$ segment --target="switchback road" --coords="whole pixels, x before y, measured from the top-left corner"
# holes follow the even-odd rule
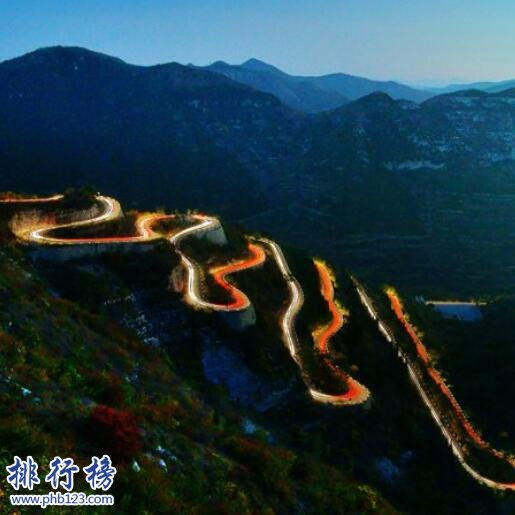
[[[121,207],[115,199],[97,194],[96,201],[101,213],[83,219],[61,224],[44,222],[35,227],[20,227],[16,233],[20,239],[41,245],[87,245],[146,242],[166,238],[180,257],[182,266],[186,272],[185,291],[184,297],[187,303],[197,308],[216,311],[235,312],[247,309],[251,304],[247,296],[228,281],[228,276],[263,264],[267,258],[266,248],[278,267],[290,293],[286,309],[280,316],[280,323],[283,339],[294,361],[298,364],[312,398],[320,402],[338,405],[354,404],[365,401],[369,391],[352,378],[345,376],[345,383],[348,389],[343,395],[330,395],[311,388],[308,374],[304,371],[299,355],[299,343],[295,327],[295,321],[304,301],[304,295],[300,284],[292,274],[281,248],[276,242],[264,238],[248,243],[249,257],[210,269],[209,272],[218,286],[225,291],[230,299],[228,303],[213,303],[203,298],[200,292],[202,276],[200,266],[182,250],[181,244],[186,238],[222,229],[218,219],[200,214],[190,215],[191,226],[164,234],[153,229],[160,222],[172,220],[177,216],[155,213],[145,213],[138,215],[135,224],[136,234],[131,236],[81,237],[60,237],[55,235],[56,230],[63,229],[73,230],[116,220],[122,215]],[[62,194],[45,198],[3,198],[0,202],[27,204],[57,202],[63,199]],[[332,310],[332,302],[328,306]],[[331,365],[328,357],[327,362]]]
[[[310,391],[311,395],[319,401],[334,404],[352,405],[359,404],[366,401],[370,395],[369,390],[363,385],[349,375],[340,370],[330,359],[329,344],[331,338],[342,328],[344,321],[342,311],[336,303],[334,297],[334,290],[333,281],[330,271],[323,261],[313,260],[319,275],[321,289],[321,293],[328,306],[331,317],[330,322],[313,333],[316,348],[323,357],[326,364],[336,377],[338,377],[347,387],[346,392],[339,394],[328,394],[312,389]]]
[[[384,321],[380,319],[379,315],[372,302],[359,282],[353,276],[352,279],[361,302],[371,317],[377,324],[380,331],[384,336],[394,347],[407,368],[410,379],[455,456],[464,469],[478,482],[493,489],[515,491],[515,483],[509,482],[497,481],[482,474],[468,462],[468,453],[462,442],[445,422],[446,418],[442,411],[439,403],[435,402],[431,392],[427,388],[426,383],[417,371],[418,367],[404,350]],[[481,438],[465,417],[461,408],[456,400],[437,372],[430,365],[429,357],[424,346],[416,334],[414,329],[404,316],[400,302],[390,289],[387,294],[391,302],[393,311],[407,332],[414,345],[418,356],[428,369],[429,376],[433,378],[445,397],[450,403],[458,421],[469,436],[479,447],[514,466],[513,459],[507,457],[502,453],[493,449],[485,442]]]

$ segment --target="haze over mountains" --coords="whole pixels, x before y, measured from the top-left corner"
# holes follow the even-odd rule
[[[318,112],[338,107],[346,103],[374,92],[381,92],[389,94],[393,99],[403,99],[421,102],[431,97],[432,93],[416,89],[391,81],[375,81],[342,73],[337,73],[320,76],[296,76],[290,75],[269,64],[256,59],[250,59],[240,65],[230,65],[220,60],[204,68],[220,73],[234,80],[248,85],[258,90],[274,94],[289,107],[310,113]]]
[[[461,90],[477,90],[492,93],[501,92],[510,89],[515,88],[515,79],[508,80],[495,82],[496,81],[490,81],[470,83],[452,84],[443,87],[429,88],[427,89],[436,94],[449,93]]]
[[[500,93],[460,92],[434,97],[420,104],[376,92],[331,110],[309,115],[286,105],[278,98],[216,72],[173,63],[141,68],[85,49],[56,47],[40,50],[0,64],[0,189],[45,193],[87,183],[134,206],[154,208],[157,204],[180,209],[191,207],[214,211],[260,230],[269,230],[284,240],[330,256],[349,266],[395,274],[398,283],[404,277],[423,285],[424,278],[445,266],[466,275],[481,266],[496,278],[484,277],[484,287],[501,286],[515,280],[513,267],[494,268],[488,262],[496,252],[498,264],[513,255],[510,224],[497,224],[499,208],[505,221],[515,220],[515,89]],[[246,67],[259,70],[265,65],[252,61]],[[298,86],[309,93],[316,86]],[[324,101],[338,102],[336,98],[326,95]],[[399,252],[404,258],[403,267],[399,267]]]

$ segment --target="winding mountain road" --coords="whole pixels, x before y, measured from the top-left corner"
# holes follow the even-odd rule
[[[140,214],[135,221],[136,234],[132,236],[94,237],[59,237],[51,234],[59,229],[76,229],[116,220],[122,215],[121,207],[115,199],[97,194],[96,201],[100,207],[100,214],[72,222],[60,224],[45,223],[40,227],[31,227],[25,231],[23,227],[16,233],[21,239],[41,245],[79,245],[147,242],[162,238],[166,238],[180,257],[182,266],[186,272],[185,301],[194,307],[206,310],[233,312],[245,310],[251,305],[249,298],[227,280],[230,275],[259,266],[264,263],[267,257],[266,249],[274,260],[290,292],[286,310],[280,315],[280,325],[283,338],[292,358],[298,365],[309,392],[314,400],[337,405],[354,404],[365,401],[369,391],[350,377],[344,376],[348,391],[340,395],[330,395],[319,391],[311,387],[308,375],[303,368],[299,355],[299,342],[295,327],[296,317],[304,302],[304,295],[300,284],[292,274],[281,248],[276,242],[263,238],[248,243],[249,257],[220,266],[211,268],[209,272],[218,286],[225,291],[230,299],[227,303],[214,303],[203,298],[200,292],[202,276],[200,266],[182,250],[182,242],[188,237],[221,229],[221,224],[217,218],[197,214],[189,216],[195,223],[176,232],[164,235],[152,229],[157,223],[175,218],[175,215],[167,215],[155,213]],[[52,197],[24,199],[20,198],[0,199],[0,202],[39,203],[60,201],[63,197],[59,194]],[[327,365],[332,366],[328,358]]]
[[[339,394],[327,394],[314,389],[310,389],[310,394],[318,401],[332,404],[353,405],[360,404],[366,401],[370,397],[370,392],[366,387],[334,365],[332,361],[328,358],[330,354],[329,349],[329,343],[331,338],[342,328],[344,321],[342,311],[335,302],[333,280],[330,272],[327,266],[322,262],[318,260],[313,261],[318,272],[320,281],[321,293],[328,306],[331,315],[331,319],[329,323],[313,333],[316,348],[323,357],[326,365],[333,373],[337,377],[347,386],[347,390],[343,393]]]
[[[349,376],[340,371],[349,389],[343,395],[331,395],[311,388],[309,379],[303,368],[299,353],[300,346],[295,327],[296,318],[304,302],[304,295],[300,284],[292,274],[281,248],[272,240],[262,238],[248,244],[249,257],[210,270],[216,283],[227,292],[231,300],[225,304],[207,302],[200,294],[200,276],[199,265],[181,249],[181,243],[187,237],[221,228],[220,222],[215,218],[202,215],[191,215],[194,225],[181,229],[177,232],[164,235],[152,229],[157,223],[175,218],[175,215],[148,213],[139,215],[136,221],[136,234],[132,236],[123,236],[88,238],[67,238],[52,236],[50,232],[64,228],[73,229],[111,221],[121,216],[122,212],[118,201],[109,197],[98,195],[95,199],[101,207],[100,215],[64,224],[47,224],[20,232],[16,235],[24,240],[43,245],[69,245],[142,242],[166,238],[172,245],[180,257],[187,274],[185,300],[198,308],[221,311],[237,311],[245,309],[250,305],[250,299],[226,280],[229,275],[261,265],[267,257],[265,249],[269,251],[288,286],[290,295],[286,309],[279,319],[284,341],[292,358],[300,368],[304,380],[313,399],[323,403],[347,405],[363,402],[369,397],[369,390]],[[361,302],[377,325],[379,330],[394,347],[406,366],[411,380],[457,459],[466,471],[480,483],[492,488],[502,490],[515,490],[515,483],[498,482],[481,474],[467,462],[467,453],[460,441],[444,422],[444,416],[426,388],[425,383],[419,376],[417,368],[396,340],[392,332],[380,318],[371,300],[357,280],[351,277]],[[494,449],[484,441],[466,418],[460,406],[436,370],[431,367],[427,351],[403,313],[399,299],[390,292],[389,297],[393,311],[413,342],[418,356],[426,368],[427,372],[450,404],[456,417],[471,440],[480,448],[513,465],[515,461]],[[343,315],[334,301],[334,289],[329,271],[322,265],[316,264],[321,283],[321,292],[333,317],[329,323],[315,338],[316,347],[322,355],[329,355],[329,340],[342,327]],[[63,200],[62,194],[45,198],[1,198],[0,203],[39,204]]]
[[[226,280],[226,276],[245,270],[256,267],[264,263],[266,258],[265,252],[261,246],[252,243],[248,243],[248,249],[251,254],[249,258],[215,268],[210,269],[210,273],[217,284],[229,294],[232,299],[231,303],[227,304],[227,309],[232,310],[236,310],[243,309],[251,304],[248,297],[242,292],[231,286]]]
[[[143,213],[138,216],[135,223],[136,235],[130,236],[98,237],[85,238],[81,237],[57,237],[49,234],[59,229],[77,229],[87,226],[92,226],[111,221],[121,217],[122,211],[118,201],[110,197],[98,195],[94,198],[102,210],[99,215],[84,219],[63,224],[44,224],[40,227],[27,231],[19,230],[16,235],[26,241],[48,245],[78,245],[120,243],[135,243],[152,241],[163,238],[163,235],[153,230],[153,226],[163,221],[175,219],[177,216],[157,213]],[[188,272],[186,300],[199,308],[222,311],[237,311],[245,309],[250,305],[250,301],[243,293],[227,282],[226,277],[230,274],[256,266],[263,262],[265,255],[262,249],[254,245],[248,247],[252,254],[250,258],[220,268],[213,272],[215,280],[232,298],[232,302],[225,304],[214,303],[203,300],[199,293],[199,277],[198,266],[179,249],[180,243],[185,237],[218,228],[220,224],[217,219],[203,215],[191,215],[192,219],[196,222],[193,226],[183,229],[167,238],[179,254]],[[22,198],[0,199],[0,203],[35,203],[56,202],[62,200],[61,194],[46,198]]]
[[[408,354],[404,351],[392,332],[381,319],[371,300],[360,283],[352,276],[353,282],[361,302],[368,312],[372,319],[376,321],[379,330],[394,347],[407,368],[410,379],[455,456],[464,469],[478,482],[493,489],[515,491],[515,483],[509,482],[497,481],[482,474],[468,463],[468,454],[460,439],[456,437],[445,422],[445,414],[441,412],[439,404],[434,401],[431,392],[427,391],[426,383],[417,372],[417,367]],[[426,349],[405,317],[398,297],[389,289],[388,295],[394,312],[406,331],[415,346],[417,354],[426,367],[430,377],[434,380],[450,404],[457,419],[462,426],[466,434],[481,448],[506,462],[515,468],[515,463],[513,459],[494,449],[482,439],[466,418],[460,406],[438,373],[431,367]]]
[[[221,227],[220,222],[215,218],[202,215],[192,215],[199,223],[191,227],[182,230],[167,238],[181,258],[182,263],[187,273],[187,290],[185,298],[188,303],[196,307],[203,309],[222,311],[238,311],[246,309],[251,305],[250,301],[246,295],[227,281],[227,276],[242,271],[259,266],[265,262],[266,255],[262,247],[251,243],[248,244],[249,258],[210,269],[209,272],[220,287],[226,291],[232,300],[226,304],[213,303],[203,299],[200,293],[200,275],[199,267],[195,261],[181,250],[181,242],[187,237],[193,234],[217,229]]]
[[[295,320],[304,302],[304,294],[299,282],[292,274],[281,248],[278,244],[271,240],[262,237],[259,241],[267,246],[270,250],[274,260],[288,286],[290,297],[286,311],[283,314],[280,323],[283,335],[284,342],[286,345],[292,358],[300,368],[304,378],[305,378],[299,354],[299,343],[295,327]]]

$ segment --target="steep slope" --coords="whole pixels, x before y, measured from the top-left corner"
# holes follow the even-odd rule
[[[180,208],[199,206],[229,213],[235,204],[250,211],[263,206],[268,201],[263,194],[271,173],[297,146],[296,127],[299,117],[288,110],[273,96],[261,93],[219,75],[173,63],[149,67],[132,66],[113,58],[78,48],[55,47],[41,50],[0,64],[0,147],[1,189],[17,189],[21,176],[26,190],[43,191],[51,184],[58,189],[66,185],[88,182],[111,193],[115,185],[122,199],[154,204],[171,201]]]
[[[49,456],[73,457],[79,466],[85,466],[95,454],[108,453],[118,469],[112,490],[117,513],[152,513],[157,511],[180,513],[286,513],[298,511],[300,506],[312,513],[397,513],[374,489],[346,477],[339,468],[277,443],[271,444],[257,430],[246,431],[247,418],[225,400],[216,407],[209,390],[200,388],[194,374],[178,373],[179,359],[164,346],[146,343],[143,327],[149,312],[135,311],[135,285],[124,281],[99,260],[55,266],[52,287],[48,281],[50,265],[35,267],[18,248],[13,248],[11,235],[5,230],[8,217],[0,216],[0,344],[0,463],[3,468],[11,462],[13,455],[31,455],[40,465],[39,474],[48,472]],[[141,271],[141,255],[131,256],[138,267],[138,274],[131,274],[138,282],[166,299],[166,307],[160,315],[170,321],[176,348],[200,351],[201,344],[193,335],[198,326],[184,313],[185,308],[165,288],[169,267],[174,265],[172,253],[157,252],[150,257],[152,266]],[[1,483],[0,511],[11,512],[8,494],[15,493],[3,475]],[[138,326],[124,328],[108,315],[107,308],[118,308],[120,320],[140,322]],[[118,255],[113,255],[107,260],[116,270],[124,269]],[[88,486],[77,476],[76,489],[89,492]],[[49,491],[42,479],[34,494]],[[77,507],[61,508],[60,513],[73,513]],[[62,289],[74,295],[74,302],[62,294]],[[202,330],[210,330],[205,320]]]

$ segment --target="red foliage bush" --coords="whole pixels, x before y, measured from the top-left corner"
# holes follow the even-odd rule
[[[114,409],[104,405],[97,405],[93,410],[90,416],[89,424],[92,431],[92,436],[103,452],[110,455],[114,459],[126,461],[133,457],[142,447],[142,436],[137,424],[137,420],[133,414],[127,411]]]

